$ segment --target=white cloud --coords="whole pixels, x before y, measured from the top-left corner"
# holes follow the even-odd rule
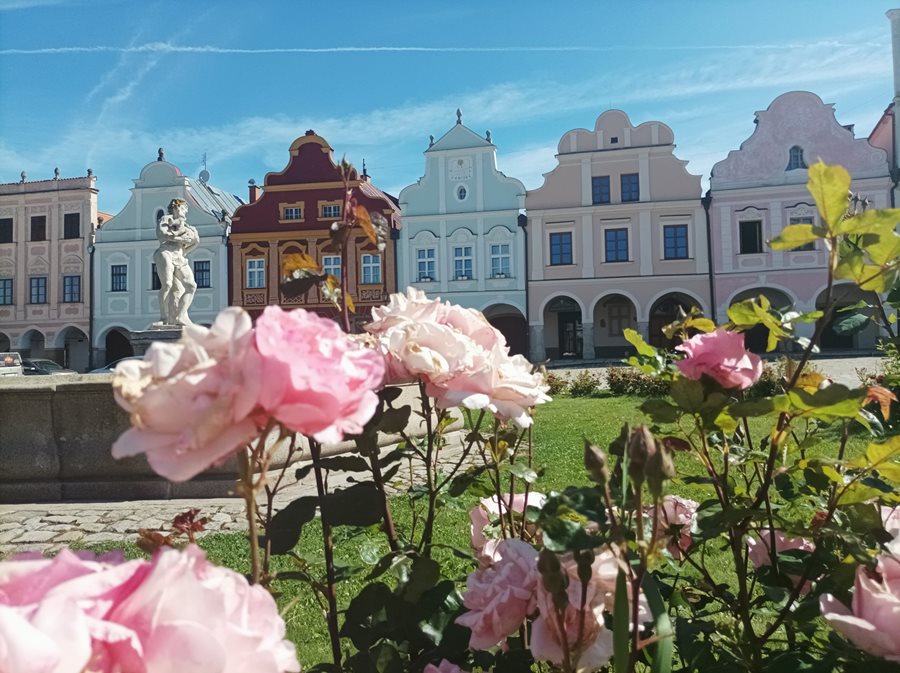
[[[27,9],[57,5],[61,4],[66,0],[0,0],[0,11],[6,11]]]

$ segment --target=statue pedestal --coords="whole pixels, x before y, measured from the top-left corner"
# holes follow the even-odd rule
[[[182,331],[182,326],[176,325],[161,325],[159,326],[154,326],[150,329],[130,332],[129,337],[135,355],[143,355],[152,343],[157,341],[172,342],[176,342],[181,339]]]

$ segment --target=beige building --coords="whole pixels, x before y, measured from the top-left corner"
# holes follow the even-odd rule
[[[636,329],[653,344],[666,342],[660,328],[674,320],[679,307],[699,306],[708,315],[710,288],[705,212],[701,200],[700,176],[687,172],[686,163],[675,156],[674,132],[662,122],[645,122],[635,127],[624,112],[610,109],[597,118],[593,130],[575,129],[563,135],[558,147],[558,166],[544,176],[544,185],[526,194],[529,247],[529,349],[532,360],[567,358],[620,358],[630,349],[623,335],[624,328]]]
[[[53,359],[65,366],[82,371],[89,367],[91,298],[88,250],[98,217],[96,179],[91,173],[84,177],[60,178],[57,169],[54,179],[28,182],[24,171],[20,182],[0,185],[0,351],[16,350],[28,357],[44,357]]]

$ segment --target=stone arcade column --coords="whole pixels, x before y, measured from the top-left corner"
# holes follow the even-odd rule
[[[649,322],[643,321],[638,321],[636,325],[636,331],[642,336],[645,341],[649,343]]]
[[[594,324],[591,322],[582,322],[582,335],[583,339],[582,356],[582,360],[591,360],[595,359],[594,337]]]
[[[544,324],[533,324],[529,326],[529,357],[532,362],[537,363],[543,362],[546,358],[544,342]]]

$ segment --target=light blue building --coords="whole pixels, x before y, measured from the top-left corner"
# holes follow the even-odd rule
[[[524,207],[525,189],[520,181],[507,177],[496,168],[496,152],[489,130],[484,138],[462,124],[461,113],[457,110],[457,123],[436,142],[432,138],[427,151],[425,173],[416,183],[403,189],[399,196],[402,213],[402,224],[398,246],[398,287],[415,286],[428,294],[467,307],[481,310],[492,324],[503,332],[513,353],[527,353],[526,286],[525,228],[519,225],[519,214]]]

